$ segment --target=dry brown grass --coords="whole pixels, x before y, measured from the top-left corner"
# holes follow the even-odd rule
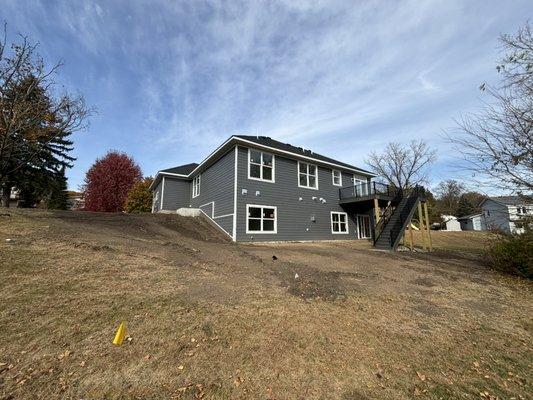
[[[480,391],[496,398],[529,398],[531,387],[532,284],[497,274],[463,255],[467,241],[478,240],[434,235],[435,247],[446,249],[432,254],[374,252],[366,242],[323,243],[244,246],[227,243],[206,223],[198,228],[190,219],[160,215],[136,216],[8,210],[11,216],[0,217],[0,258],[2,279],[0,283],[0,398],[71,398],[294,399],[339,399],[480,398]],[[116,326],[124,319],[133,341],[118,348],[111,344]]]
[[[475,231],[462,231],[458,232],[438,231],[431,231],[431,239],[433,248],[439,251],[448,251],[461,253],[480,254],[484,251],[491,236],[491,234],[487,232]],[[417,249],[423,249],[424,243],[424,238],[421,231],[413,231],[414,245]],[[408,247],[410,245],[409,234],[408,232],[404,240],[406,241],[401,243]],[[430,245],[429,242],[427,231],[425,231],[426,246]]]

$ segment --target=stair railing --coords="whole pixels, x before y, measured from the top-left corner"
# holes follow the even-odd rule
[[[374,230],[374,244],[376,243],[393,214],[395,209],[394,204],[398,204],[401,200],[403,196],[403,192],[402,189],[397,189],[395,195],[393,199],[385,209],[377,223]]]
[[[411,213],[413,208],[416,204],[420,197],[423,192],[423,187],[416,185],[412,190],[406,202],[400,211],[399,217],[391,228],[390,235],[390,246],[392,250],[396,242],[403,230],[407,219]]]

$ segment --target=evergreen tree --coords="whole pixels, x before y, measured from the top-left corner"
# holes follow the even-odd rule
[[[68,206],[67,179],[65,175],[65,168],[63,168],[60,173],[50,185],[51,192],[49,198],[47,202],[47,208],[52,209],[63,210],[67,210]]]
[[[3,205],[9,206],[9,195],[12,186],[23,187],[29,201],[31,197],[39,192],[39,188],[32,189],[27,186],[33,182],[27,178],[34,175],[39,178],[52,179],[59,174],[64,167],[71,167],[74,158],[69,155],[73,144],[69,137],[74,132],[84,127],[84,122],[89,113],[82,97],[73,97],[67,94],[59,95],[51,76],[59,70],[60,63],[46,71],[44,60],[36,52],[37,46],[31,45],[25,37],[21,36],[21,41],[9,47],[0,39],[0,116],[0,183]]]

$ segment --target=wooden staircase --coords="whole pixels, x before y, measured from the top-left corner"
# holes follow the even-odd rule
[[[393,202],[386,208],[375,229],[374,240],[374,247],[377,249],[394,251],[398,246],[407,226],[410,222],[419,202],[422,201],[424,191],[422,187],[417,186],[411,189],[403,190],[398,191]],[[394,208],[392,204],[398,204]]]

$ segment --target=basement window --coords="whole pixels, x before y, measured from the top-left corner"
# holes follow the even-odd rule
[[[331,230],[332,234],[348,234],[348,224],[347,213],[341,212],[331,212]]]
[[[270,182],[274,182],[274,156],[271,154],[252,149],[248,149],[248,156],[249,160],[248,167],[248,178],[251,179],[266,181]]]
[[[247,228],[246,233],[277,233],[277,207],[272,206],[252,205],[247,205]]]

